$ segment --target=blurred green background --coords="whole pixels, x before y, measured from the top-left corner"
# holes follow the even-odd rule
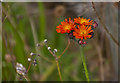
[[[59,49],[58,50],[57,55],[59,56],[67,45],[67,35],[63,34],[60,34],[56,32],[56,26],[60,24],[60,22],[69,17],[74,18],[79,16],[87,18],[94,20],[98,23],[98,27],[95,30],[95,36],[91,39],[87,41],[88,43],[84,48],[84,52],[86,59],[86,63],[87,63],[90,80],[95,81],[99,81],[104,80],[106,81],[117,80],[118,68],[118,50],[118,46],[114,43],[106,32],[96,16],[92,7],[91,3],[87,2],[85,3],[81,2],[77,3],[71,2],[72,3],[64,2],[43,2],[45,3],[34,2],[27,3],[23,2],[10,3],[5,2],[7,3],[2,3],[2,39],[0,39],[0,42],[2,42],[2,80],[5,81],[15,81],[19,80],[19,77],[16,72],[15,67],[14,67],[16,62],[22,63],[27,69],[29,63],[26,58],[30,57],[31,52],[39,54],[47,58],[51,61],[52,61],[56,60],[54,58],[49,52],[45,46],[38,48],[37,49],[36,44],[42,41],[47,38],[48,40],[48,45],[51,46],[52,50],[55,48]],[[80,50],[79,46],[75,41],[71,40],[70,46],[63,56],[61,58],[59,61],[62,77],[64,81],[86,81],[85,73],[84,70],[80,54]],[[59,76],[57,70],[56,63],[51,63],[47,61],[40,57],[36,58],[38,59],[37,66],[35,67],[32,65],[28,73],[28,78],[32,81],[36,80],[37,81],[60,81]],[[118,11],[115,3],[95,3],[95,6],[102,20],[103,20],[109,31],[113,36],[117,41],[118,35],[118,22],[117,15]]]

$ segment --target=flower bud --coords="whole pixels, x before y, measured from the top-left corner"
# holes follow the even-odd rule
[[[57,51],[57,49],[54,49],[53,53],[56,53]]]
[[[39,47],[41,45],[39,43],[35,46]]]
[[[37,63],[36,59],[34,59],[33,64],[35,67],[37,64]]]
[[[98,25],[96,22],[94,22],[93,26],[95,29]]]
[[[80,41],[78,42],[80,45],[84,43],[83,42],[82,40],[78,40]]]
[[[51,47],[48,47],[48,50],[51,50]]]
[[[44,43],[47,43],[47,39],[46,40],[45,38]]]
[[[35,54],[31,52],[30,54],[31,56],[35,55]]]
[[[40,56],[40,54],[36,55],[39,56]]]
[[[82,43],[85,45],[88,43],[85,41]]]
[[[28,61],[31,61],[31,58],[28,58]]]

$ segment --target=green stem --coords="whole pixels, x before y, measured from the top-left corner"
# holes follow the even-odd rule
[[[61,71],[60,70],[59,63],[56,59],[56,62],[57,66],[60,79],[61,82],[62,80]]]
[[[80,50],[82,51],[80,51],[82,59],[85,72],[86,78],[88,82],[90,81],[89,78],[87,67],[84,55],[83,49],[84,48],[80,46]]]

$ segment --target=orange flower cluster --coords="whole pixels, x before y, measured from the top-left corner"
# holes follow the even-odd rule
[[[71,36],[73,40],[74,36],[76,39],[82,40],[85,39],[83,40],[89,39],[93,37],[94,33],[93,29],[96,28],[97,24],[95,21],[88,19],[81,17],[83,18],[79,17],[78,18],[74,18],[72,21],[70,17],[68,20],[66,18],[65,21],[61,22],[61,24],[60,25],[56,27],[56,31],[59,33],[68,33],[68,36]]]
[[[86,27],[85,25],[79,26],[78,24],[77,28],[74,29],[73,35],[77,38],[83,40],[83,37],[85,39],[93,37],[92,36],[92,35],[88,33],[94,32],[93,31],[91,27],[92,26],[88,26]]]
[[[71,19],[70,17],[68,22],[67,18],[66,20],[65,18],[65,23],[64,21],[60,23],[62,24],[56,27],[57,29],[55,30],[59,33],[70,33],[72,29],[73,30],[74,29],[76,25],[74,23]]]
[[[81,17],[83,18],[77,17],[79,18],[74,18],[74,22],[79,24],[82,25],[92,25],[93,23],[92,19],[90,22],[90,19],[88,19]]]

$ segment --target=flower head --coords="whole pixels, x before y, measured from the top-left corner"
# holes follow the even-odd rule
[[[92,26],[88,26],[82,25],[80,26],[79,24],[76,29],[75,27],[73,34],[77,39],[81,39],[81,40],[89,38],[93,37],[92,36],[92,34],[90,34],[94,32],[93,31],[91,27]]]
[[[55,30],[59,33],[70,33],[72,29],[73,30],[74,29],[76,25],[74,23],[71,19],[72,18],[69,18],[69,22],[66,18],[65,21],[61,22],[61,25],[60,25],[56,27],[57,29]]]
[[[79,18],[74,18],[74,22],[79,24],[82,25],[93,25],[93,21],[91,20],[90,22],[90,19],[88,19],[81,17],[83,18],[77,17]]]

